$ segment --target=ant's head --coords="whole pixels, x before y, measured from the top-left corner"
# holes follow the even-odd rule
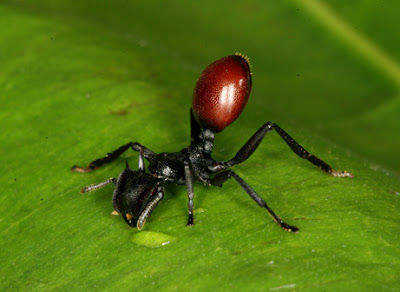
[[[116,211],[122,215],[127,224],[134,228],[136,225],[139,230],[143,227],[144,221],[139,225],[139,220],[145,211],[152,202],[158,195],[158,190],[159,180],[150,174],[146,173],[141,170],[137,171],[131,170],[127,164],[126,169],[120,173],[114,192],[113,199],[113,206]]]

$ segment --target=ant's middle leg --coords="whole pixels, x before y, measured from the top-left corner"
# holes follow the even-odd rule
[[[211,185],[217,186],[221,187],[229,178],[233,177],[240,185],[253,200],[261,207],[266,209],[276,223],[285,230],[289,232],[298,232],[299,228],[295,226],[292,226],[286,223],[277,215],[275,213],[267,204],[248,184],[238,175],[234,172],[230,170],[225,171],[221,172],[214,176],[210,181]]]
[[[353,177],[353,175],[346,171],[335,171],[325,162],[313,155],[308,152],[297,142],[289,135],[277,125],[271,122],[268,122],[261,127],[247,142],[237,153],[234,158],[227,162],[228,165],[231,166],[242,162],[248,159],[258,147],[265,135],[273,129],[275,130],[292,150],[296,154],[300,157],[309,161],[318,167],[325,172],[331,175],[339,177]]]
[[[86,172],[90,172],[95,170],[105,164],[111,163],[115,160],[127,150],[130,148],[142,154],[144,158],[148,159],[152,159],[156,154],[144,146],[136,142],[135,143],[131,142],[128,143],[109,153],[107,153],[105,157],[97,159],[93,161],[86,167],[77,166],[73,166],[71,170],[74,171],[83,173]]]
[[[188,219],[187,226],[192,226],[194,223],[194,210],[193,212],[194,206],[194,200],[193,202],[194,197],[193,182],[194,181],[193,174],[192,170],[190,168],[189,163],[185,163],[184,167],[185,179],[185,183],[187,187],[188,201]]]

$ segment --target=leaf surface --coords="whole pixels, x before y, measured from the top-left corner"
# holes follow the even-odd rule
[[[400,128],[397,70],[400,44],[386,29],[397,18],[392,9],[382,8],[377,1],[356,1],[345,9],[337,1],[290,1],[286,2],[254,1],[243,3],[183,3],[179,1],[131,3],[124,1],[86,1],[77,3],[65,1],[37,1],[33,4],[23,1],[3,1],[0,7],[0,93],[1,151],[0,182],[2,187],[1,206],[0,286],[1,290],[192,290],[268,291],[289,290],[396,290],[400,288],[400,224],[399,135],[394,135]],[[187,195],[184,187],[168,185],[165,196],[141,232],[130,228],[117,216],[111,216],[112,185],[88,194],[78,193],[83,186],[117,177],[128,159],[131,166],[137,164],[137,153],[128,151],[115,162],[88,174],[70,173],[73,164],[84,165],[130,141],[138,141],[156,152],[177,151],[189,144],[189,111],[193,86],[201,70],[212,61],[240,50],[250,56],[254,67],[253,91],[247,107],[240,118],[217,136],[213,156],[219,160],[229,160],[262,124],[269,120],[276,122],[309,151],[339,169],[347,169],[355,174],[354,180],[330,177],[292,153],[276,133],[268,134],[253,156],[233,169],[252,186],[285,221],[301,228],[298,234],[285,233],[231,179],[221,189],[195,184],[195,227],[187,228]],[[344,34],[353,32],[362,38],[354,42]],[[362,51],[370,45],[378,51],[377,55]],[[383,64],[384,60],[389,61],[390,72]]]

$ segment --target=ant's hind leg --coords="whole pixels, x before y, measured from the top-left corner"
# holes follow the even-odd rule
[[[72,167],[72,171],[84,173],[85,172],[91,172],[95,170],[101,166],[112,162],[115,160],[127,150],[131,148],[136,151],[141,153],[146,159],[152,159],[155,155],[156,154],[144,146],[136,142],[135,143],[131,142],[130,142],[107,154],[106,155],[105,157],[97,159],[93,161],[86,167],[76,166],[76,165]]]
[[[259,206],[266,209],[276,223],[285,230],[289,232],[299,232],[299,227],[289,225],[282,220],[267,204],[247,183],[238,175],[234,172],[230,170],[225,171],[221,172],[214,176],[210,181],[211,184],[217,186],[221,186],[231,177],[233,177],[247,193]]]
[[[259,145],[267,133],[274,129],[292,150],[296,154],[300,157],[309,161],[318,167],[325,172],[331,175],[339,177],[353,177],[352,173],[345,171],[335,171],[325,162],[313,155],[308,152],[297,142],[289,135],[277,125],[271,122],[268,122],[261,127],[246,143],[237,153],[234,158],[227,162],[228,165],[231,166],[242,162],[248,159],[252,155]]]

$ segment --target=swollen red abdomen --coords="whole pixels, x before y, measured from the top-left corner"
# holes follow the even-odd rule
[[[215,132],[219,132],[236,120],[243,110],[249,97],[251,89],[251,75],[250,66],[246,57],[238,54],[236,55],[228,56],[220,59],[207,66],[201,74],[196,84],[193,95],[192,109],[195,117],[199,124],[204,128],[209,128]]]

